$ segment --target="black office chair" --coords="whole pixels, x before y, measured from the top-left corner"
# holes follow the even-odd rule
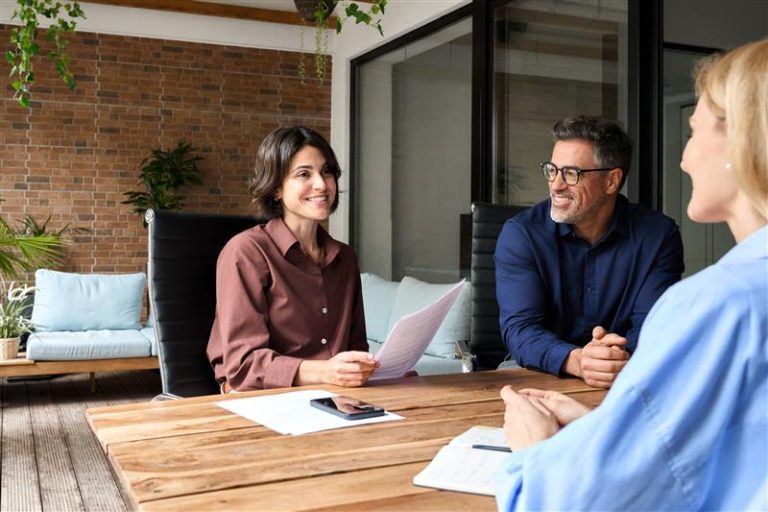
[[[479,370],[494,369],[505,359],[507,351],[500,334],[499,321],[499,309],[496,295],[494,253],[498,236],[505,221],[526,208],[518,206],[504,205],[496,205],[478,202],[472,204],[472,228],[471,277],[471,311],[470,350],[476,356]]]
[[[148,278],[150,307],[154,313],[154,326],[158,347],[163,395],[157,398],[176,398],[220,393],[206,354],[206,349],[215,313],[216,262],[221,249],[236,234],[264,221],[254,217],[148,210],[145,217],[149,228],[149,253]]]

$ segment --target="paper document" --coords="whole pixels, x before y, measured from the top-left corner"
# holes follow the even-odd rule
[[[442,447],[427,467],[413,478],[414,485],[455,491],[493,496],[495,492],[497,481],[504,465],[511,457],[513,453],[496,450],[471,448],[475,445],[485,445],[506,447],[506,442],[499,444],[499,436],[503,436],[501,429],[486,427],[474,427],[453,439],[450,444]]]
[[[371,376],[371,380],[402,377],[406,373],[413,369],[439,328],[461,291],[465,281],[463,279],[433,304],[415,312],[404,316],[397,321],[380,349],[375,356],[380,365]]]
[[[451,440],[450,445],[455,446],[471,447],[477,445],[501,448],[508,448],[506,437],[502,428],[482,426],[474,426],[463,433]]]
[[[336,394],[321,390],[306,390],[266,396],[237,399],[218,402],[215,404],[221,407],[282,434],[302,435],[306,433],[404,419],[400,416],[389,412],[382,416],[362,419],[349,420],[333,415],[310,406],[310,399],[336,396]]]

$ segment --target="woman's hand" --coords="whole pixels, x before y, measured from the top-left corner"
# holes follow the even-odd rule
[[[327,360],[303,360],[293,384],[300,385],[322,383],[348,387],[357,387],[365,384],[375,369],[379,367],[379,362],[375,360],[372,354],[360,351],[348,351],[339,353]]]
[[[541,405],[555,417],[560,427],[565,426],[591,411],[591,409],[577,401],[561,393],[536,389],[520,389],[518,394],[531,398],[536,398]]]
[[[560,426],[556,417],[534,397],[530,397],[516,392],[509,386],[505,386],[501,391],[501,396],[506,404],[504,430],[508,444],[513,451],[521,450],[529,447],[552,436],[560,430]]]

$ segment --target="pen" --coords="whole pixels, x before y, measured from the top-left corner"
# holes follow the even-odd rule
[[[510,448],[501,446],[487,445],[477,444],[473,444],[470,448],[477,449],[490,450],[494,451],[509,452],[511,453],[512,451]]]

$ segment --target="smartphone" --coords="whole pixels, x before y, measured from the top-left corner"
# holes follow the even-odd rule
[[[341,417],[348,420],[354,420],[381,416],[386,413],[385,409],[350,397],[342,396],[335,396],[331,397],[310,399],[311,406]]]

